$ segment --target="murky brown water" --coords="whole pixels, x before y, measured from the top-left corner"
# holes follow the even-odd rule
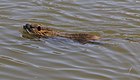
[[[140,0],[0,0],[0,80],[140,80],[140,19]],[[78,43],[67,40],[51,39],[32,40],[25,38],[21,37],[22,34],[18,31],[22,26],[27,23],[32,23],[30,22],[37,23],[47,25],[47,26],[67,31],[83,32],[81,31],[91,32],[99,34],[103,37],[98,43],[103,43],[103,45],[97,44],[87,44],[83,45]]]

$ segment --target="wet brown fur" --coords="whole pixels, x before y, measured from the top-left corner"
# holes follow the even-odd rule
[[[85,43],[91,40],[94,40],[92,41],[100,39],[100,37],[89,33],[74,33],[66,32],[58,30],[51,28],[46,27],[42,25],[36,24],[27,24],[23,26],[24,30],[30,34],[30,35],[41,38],[46,37],[62,37],[71,39],[82,43]]]

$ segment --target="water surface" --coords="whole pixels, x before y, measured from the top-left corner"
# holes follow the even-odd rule
[[[140,35],[139,37],[140,31],[140,13],[140,0],[1,0],[0,3],[0,65],[0,80],[140,80],[140,53]],[[27,23],[36,23],[43,24],[47,26],[62,30],[68,31],[79,32],[89,32],[102,35],[102,40],[96,41],[105,45],[95,44],[85,44],[85,45],[65,39],[49,39],[33,40],[22,37],[20,32],[21,26]]]

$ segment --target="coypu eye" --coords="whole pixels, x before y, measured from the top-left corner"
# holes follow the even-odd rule
[[[40,31],[41,29],[40,25],[39,27],[38,25],[37,30]]]

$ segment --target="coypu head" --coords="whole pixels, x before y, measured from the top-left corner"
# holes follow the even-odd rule
[[[38,38],[43,37],[47,37],[52,36],[51,32],[52,34],[52,30],[50,28],[46,28],[42,26],[44,25],[34,24],[26,24],[23,26],[24,32],[25,30],[27,34],[28,32],[28,34],[33,36],[36,37],[40,37]]]
[[[26,33],[33,34],[43,30],[41,26],[36,24],[25,24],[23,27],[24,30],[28,32]]]
[[[41,25],[37,24],[26,24],[22,26],[24,27],[23,28],[25,32],[29,35],[33,37],[39,37],[37,38],[46,37],[49,36],[45,33],[48,33],[48,30],[44,29],[46,28]]]
[[[41,28],[39,25],[30,24],[26,24],[24,25],[23,26],[22,37],[27,38],[31,38],[29,39],[35,38],[39,38],[40,36],[38,33],[39,30],[40,32]]]

